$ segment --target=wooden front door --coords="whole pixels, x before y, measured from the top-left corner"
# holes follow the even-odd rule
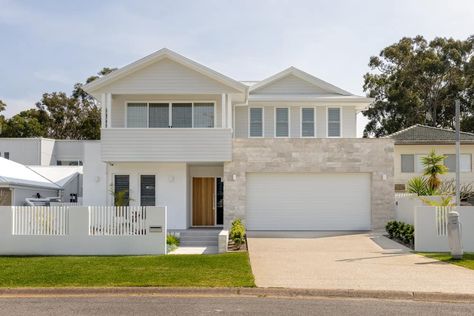
[[[215,194],[215,178],[193,178],[192,188],[193,196],[192,202],[193,204],[192,211],[193,215],[192,226],[215,226],[215,202],[214,198]]]

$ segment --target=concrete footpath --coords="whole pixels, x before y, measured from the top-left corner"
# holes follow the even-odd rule
[[[91,297],[98,296],[102,297],[107,296],[155,296],[178,297],[258,297],[281,298],[348,298],[400,300],[428,301],[437,302],[474,302],[474,294],[436,293],[431,292],[393,291],[348,290],[322,289],[298,289],[276,288],[182,288],[160,287],[118,287],[114,288],[0,288],[0,298],[55,297]]]

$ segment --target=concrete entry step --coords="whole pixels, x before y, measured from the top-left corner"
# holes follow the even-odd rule
[[[180,232],[180,246],[185,247],[197,247],[218,246],[218,236],[221,230],[219,229],[191,229]]]

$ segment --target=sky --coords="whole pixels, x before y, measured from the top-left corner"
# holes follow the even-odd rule
[[[403,37],[421,35],[428,39],[439,36],[465,39],[474,33],[474,0],[398,0],[330,1],[308,0],[270,1],[265,0],[163,1],[159,0],[111,1],[85,0],[77,1],[18,1],[0,0],[0,99],[7,103],[6,117],[12,116],[22,110],[33,107],[45,92],[62,91],[70,93],[75,82],[81,82],[104,67],[121,67],[164,47],[168,48],[237,80],[261,80],[290,66],[294,66],[355,94],[363,95],[363,75],[369,71],[369,56],[378,55],[381,49],[398,41]],[[362,132],[366,119],[359,117],[358,133]]]

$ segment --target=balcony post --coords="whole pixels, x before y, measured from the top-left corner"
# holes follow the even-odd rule
[[[104,92],[101,96],[100,106],[101,112],[101,128],[105,128],[106,126],[106,110],[105,106],[106,102],[106,95]]]
[[[233,128],[232,119],[232,102],[231,95],[227,95],[227,111],[226,109],[227,115],[227,128]]]
[[[221,113],[222,117],[221,122],[221,126],[222,128],[226,128],[226,112],[227,108],[226,99],[226,94],[222,93],[221,98],[222,96],[221,103]]]
[[[112,101],[112,95],[111,93],[107,93],[106,96],[107,121],[106,127],[108,128],[112,127],[111,120],[111,115],[112,109],[111,111]]]

